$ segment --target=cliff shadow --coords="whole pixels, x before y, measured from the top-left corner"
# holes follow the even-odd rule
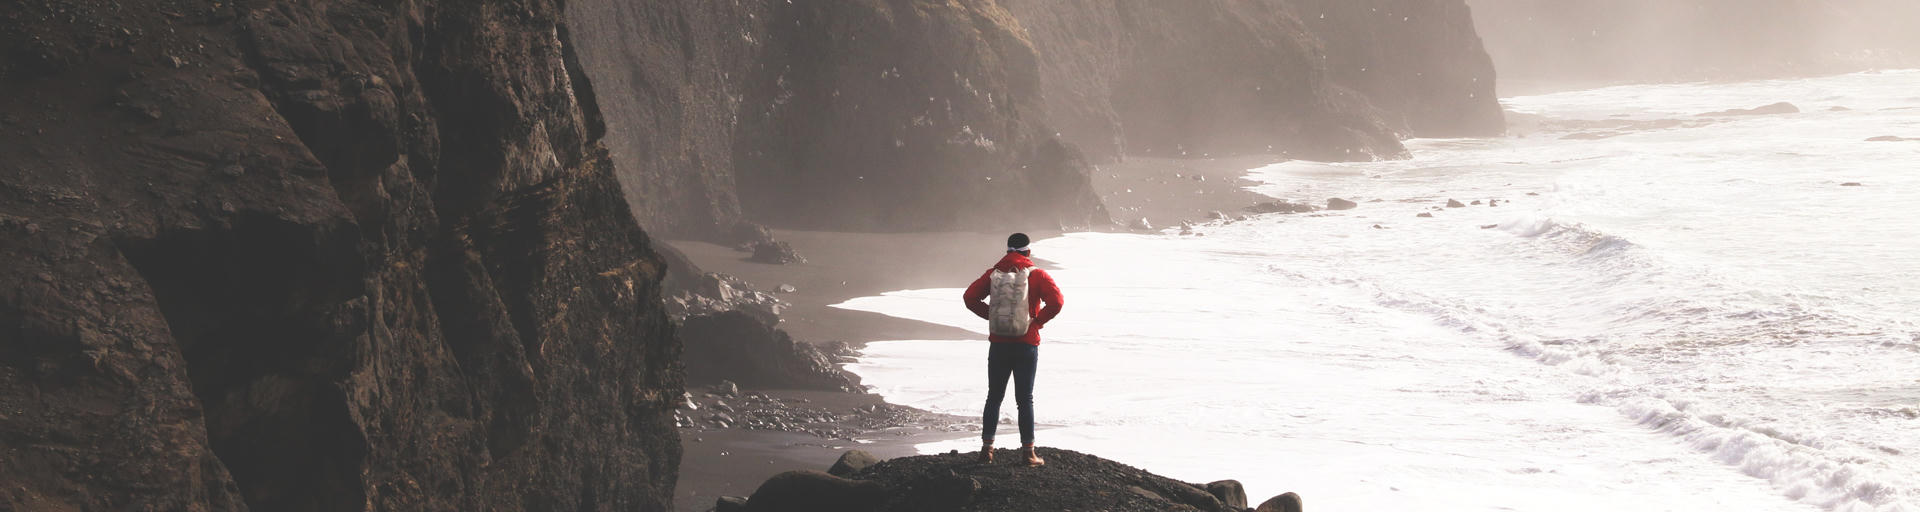
[[[202,406],[210,447],[230,472],[250,509],[298,511],[360,510],[367,503],[360,475],[368,444],[350,412],[341,384],[356,356],[354,332],[365,332],[365,309],[358,261],[349,227],[295,225],[281,220],[243,217],[228,227],[165,231],[150,240],[119,240],[120,249],[148,283],[184,358],[192,390]]]

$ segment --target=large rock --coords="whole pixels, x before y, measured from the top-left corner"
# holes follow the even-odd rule
[[[1287,492],[1269,499],[1258,506],[1254,512],[1303,512],[1303,503],[1299,495],[1291,492]]]
[[[1780,102],[1748,109],[1733,109],[1699,114],[1699,116],[1706,117],[1733,116],[1770,115],[1799,113],[1800,109],[1791,103],[1785,102]]]
[[[663,265],[629,211],[601,142],[602,127],[555,0],[513,2],[268,0],[252,2],[77,2],[10,4],[0,21],[0,164],[0,362],[1,510],[520,510],[666,509],[681,454],[670,411],[681,390],[677,342],[659,301]]]
[[[1244,210],[1253,213],[1307,213],[1317,211],[1321,208],[1309,204],[1295,203],[1281,200],[1258,203],[1244,208]]]
[[[788,473],[775,477],[785,499],[757,493],[749,503],[757,510],[801,510],[800,504],[828,505],[866,508],[814,509],[900,511],[987,510],[1011,512],[1075,510],[1138,511],[1195,510],[1211,512],[1239,512],[1245,509],[1226,504],[1199,486],[1154,475],[1149,472],[1082,453],[1040,447],[1047,466],[1028,468],[1012,450],[1002,450],[998,463],[980,465],[971,453],[894,458],[872,465],[844,479],[816,472]],[[878,491],[878,500],[857,499],[854,503],[823,503],[814,495],[834,490],[855,497]],[[761,490],[777,483],[771,479]],[[855,487],[859,482],[876,487]]]
[[[1236,509],[1242,509],[1248,507],[1248,498],[1243,486],[1239,481],[1230,479],[1217,481],[1206,484],[1205,488],[1211,494],[1229,507]]]
[[[848,450],[829,468],[828,473],[836,476],[847,477],[878,462],[878,459],[869,453],[862,450]]]
[[[765,512],[864,511],[877,510],[888,496],[889,490],[879,483],[862,480],[852,480],[812,470],[781,472],[759,486],[748,499],[745,510],[752,512]]]
[[[802,263],[806,261],[788,242],[779,241],[757,243],[753,248],[753,253],[750,260],[761,263],[781,265],[785,264]]]
[[[808,344],[794,341],[786,332],[775,329],[758,317],[741,311],[728,312],[690,317],[684,321],[679,331],[685,347],[684,360],[688,383],[707,384],[730,380],[748,388],[860,390],[858,378],[842,370],[818,349]]]
[[[1326,210],[1347,210],[1357,208],[1357,203],[1352,201],[1340,198],[1328,198],[1327,203]]]

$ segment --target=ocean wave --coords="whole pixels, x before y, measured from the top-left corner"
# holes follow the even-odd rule
[[[1501,224],[1500,228],[1517,236],[1552,241],[1558,246],[1570,251],[1579,256],[1589,258],[1601,258],[1623,254],[1641,247],[1633,241],[1620,236],[1604,232],[1585,223],[1561,220],[1548,216],[1536,215]]]
[[[1867,459],[1848,454],[1843,447],[1831,445],[1819,437],[1780,431],[1774,427],[1701,407],[1690,402],[1644,397],[1627,401],[1616,407],[1621,413],[1645,427],[1677,438],[1687,446],[1747,475],[1767,481],[1789,498],[1831,511],[1912,511],[1915,491],[1894,485]]]

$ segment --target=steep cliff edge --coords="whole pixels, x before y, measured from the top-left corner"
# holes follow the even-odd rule
[[[575,0],[568,11],[585,72],[594,78],[608,120],[610,149],[641,223],[679,238],[720,239],[741,219],[789,228],[872,231],[951,229],[995,225],[1017,230],[1105,224],[1107,218],[1087,179],[1087,157],[1107,162],[1129,154],[1172,157],[1271,152],[1326,161],[1404,157],[1404,137],[1496,135],[1503,129],[1490,66],[1463,0],[1353,1],[950,0],[746,1],[735,2]]]
[[[1175,157],[1245,153],[1279,153],[1321,161],[1404,157],[1403,137],[1496,135],[1503,129],[1493,85],[1493,70],[1462,0],[1281,2],[1276,0],[1183,2],[1072,0],[1006,0],[1039,51],[1045,109],[1066,138],[1097,159],[1109,161],[1128,155]]]
[[[602,129],[553,1],[469,2],[315,0],[124,3],[82,0],[15,4],[0,19],[0,260],[0,476],[0,508],[27,510],[300,510],[665,509],[680,455],[670,405],[680,391],[679,348],[658,298],[662,264],[627,209],[600,138]]]
[[[1091,189],[1080,153],[1054,138],[1038,103],[1039,70],[1032,46],[1019,33],[1017,22],[992,0],[948,1],[856,0],[828,2],[745,1],[741,2],[575,0],[569,8],[585,71],[595,79],[610,126],[609,143],[641,222],[675,236],[712,239],[743,218],[779,227],[872,231],[954,229],[993,224],[1013,229],[1105,224],[1108,218]]]

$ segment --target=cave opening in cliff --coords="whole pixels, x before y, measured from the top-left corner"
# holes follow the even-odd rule
[[[365,328],[363,308],[354,298],[362,286],[350,261],[357,261],[350,245],[325,241],[352,238],[273,220],[240,221],[230,228],[174,230],[147,240],[120,240],[119,247],[150,285],[185,361],[191,386],[203,409],[208,441],[253,510],[323,511],[363,509],[366,497],[358,478],[367,449],[364,434],[352,419],[340,382],[353,359],[352,334]]]

